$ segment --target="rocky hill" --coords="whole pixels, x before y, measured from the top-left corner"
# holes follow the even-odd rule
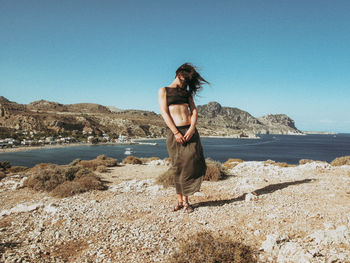
[[[147,136],[156,137],[160,137],[166,135],[166,126],[160,115],[150,111],[134,110],[124,110],[91,103],[65,104],[43,100],[34,101],[26,105],[10,101],[4,97],[0,97],[0,127],[4,127],[19,130],[30,130],[61,133],[66,132],[82,131],[93,132],[96,134],[106,133],[119,135],[120,134],[127,135],[133,137],[143,137]],[[222,136],[251,137],[258,133],[293,134],[297,134],[301,132],[294,126],[294,121],[287,116],[282,114],[264,116],[260,118],[255,118],[247,112],[237,108],[223,107],[218,102],[211,102],[205,105],[198,106],[199,117],[198,128],[201,134],[208,136],[217,135]]]
[[[199,118],[199,124],[202,128],[221,132],[227,133],[231,130],[235,130],[237,134],[250,136],[253,134],[301,134],[301,132],[296,128],[293,120],[284,114],[272,114],[257,118],[254,117],[247,112],[236,108],[222,106],[216,102],[209,102],[207,105],[198,106]]]

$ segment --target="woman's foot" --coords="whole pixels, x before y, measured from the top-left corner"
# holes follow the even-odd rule
[[[184,212],[188,213],[192,213],[194,210],[192,206],[188,203],[185,203],[184,206]]]
[[[170,211],[174,212],[178,211],[184,208],[183,202],[178,202],[178,204]]]

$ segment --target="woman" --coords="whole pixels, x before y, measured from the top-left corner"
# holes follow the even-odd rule
[[[202,78],[193,65],[189,63],[185,63],[176,70],[176,75],[174,81],[167,87],[160,88],[158,96],[160,110],[163,118],[168,127],[167,142],[167,147],[172,166],[169,171],[174,177],[175,185],[178,198],[178,203],[171,211],[177,211],[184,208],[184,212],[193,212],[193,208],[189,203],[188,197],[199,190],[206,171],[206,166],[203,151],[198,132],[196,128],[197,118],[197,110],[193,98],[196,93],[205,83],[209,84],[206,80]]]

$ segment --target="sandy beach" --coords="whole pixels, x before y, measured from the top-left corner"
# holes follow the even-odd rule
[[[335,167],[325,163],[308,163],[292,167],[279,167],[267,162],[242,162],[228,171],[230,175],[227,179],[216,182],[204,182],[201,191],[190,199],[196,210],[190,214],[179,211],[175,213],[169,212],[170,208],[176,204],[175,190],[156,185],[154,179],[169,168],[162,160],[144,165],[122,165],[109,169],[108,173],[99,174],[108,184],[108,190],[88,192],[67,198],[54,198],[43,192],[37,192],[20,186],[24,179],[19,175],[14,175],[4,178],[0,183],[0,198],[7,201],[0,204],[1,253],[3,262],[49,262],[53,261],[58,262],[170,262],[173,255],[178,252],[187,253],[180,244],[190,242],[197,235],[211,235],[219,243],[223,236],[229,236],[232,241],[245,246],[247,255],[255,260],[249,262],[350,262],[350,166]],[[203,249],[197,244],[197,249]]]

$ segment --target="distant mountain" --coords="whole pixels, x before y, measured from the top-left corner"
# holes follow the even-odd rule
[[[68,104],[66,105],[55,102],[48,101],[44,100],[37,100],[39,101],[30,102],[32,103],[28,104],[27,108],[33,111],[35,110],[37,111],[41,111],[46,112],[44,111],[61,112],[66,112],[87,113],[110,113],[111,111],[109,108],[98,104],[88,103]]]
[[[241,134],[243,136],[251,136],[255,134],[303,134],[295,126],[294,121],[285,114],[272,114],[257,118],[254,117],[247,112],[237,108],[227,107],[223,107],[217,102],[209,102],[208,104],[197,107],[199,118],[198,122],[200,127],[204,129],[212,130],[218,135],[227,135],[232,133],[232,131],[236,131],[237,134]]]
[[[4,127],[19,130],[30,130],[60,133],[67,132],[77,132],[88,131],[97,134],[106,133],[119,135],[120,134],[127,135],[133,137],[142,137],[147,136],[156,137],[165,136],[166,132],[166,126],[160,114],[148,111],[136,110],[123,110],[113,107],[90,103],[64,104],[44,100],[40,100],[32,102],[27,105],[10,101],[4,97],[0,96],[0,127]],[[198,107],[199,118],[197,127],[202,135],[219,135],[223,136],[252,137],[257,133],[296,134],[302,133],[294,126],[294,121],[284,114],[267,115],[259,118],[255,118],[247,112],[237,108],[223,107],[218,102],[212,102]]]

